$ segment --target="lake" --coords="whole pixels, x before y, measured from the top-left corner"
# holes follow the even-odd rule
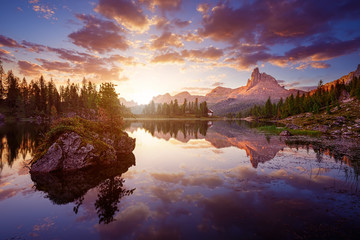
[[[128,121],[124,126],[129,135],[136,138],[136,147],[133,154],[119,158],[119,165],[100,169],[90,169],[69,174],[30,175],[26,164],[32,157],[32,153],[46,130],[45,126],[38,127],[26,123],[1,126],[0,202],[0,239],[240,239],[357,239],[360,233],[360,198],[358,178],[359,174],[360,150],[357,143],[350,141],[348,149],[340,148],[336,141],[304,137],[286,138],[258,132],[256,123],[216,121]]]

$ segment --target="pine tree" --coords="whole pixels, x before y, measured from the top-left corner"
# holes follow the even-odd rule
[[[42,75],[39,80],[40,94],[40,111],[43,111],[41,112],[46,113],[47,96],[47,92],[45,80],[44,79]]]
[[[99,96],[99,101],[98,105],[99,107],[99,111],[103,111],[103,115],[104,115],[102,119],[106,123],[107,123],[109,127],[114,126],[112,125],[118,126],[122,125],[122,115],[120,106],[120,102],[118,98],[118,94],[115,91],[115,85],[111,83],[103,83],[100,85]]]
[[[269,97],[265,104],[264,112],[265,110],[264,114],[266,118],[271,118],[273,116],[272,105],[270,97]]]
[[[16,107],[17,99],[20,95],[20,91],[18,78],[15,77],[12,71],[10,71],[8,72],[7,81],[7,87],[8,85],[7,91],[6,100],[8,107],[12,109],[14,112],[14,110]]]

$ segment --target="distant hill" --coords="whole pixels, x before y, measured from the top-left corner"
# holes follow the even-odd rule
[[[119,99],[121,104],[122,104],[126,107],[131,108],[137,106],[138,104],[132,100],[130,101],[128,101],[124,98],[120,97]]]
[[[156,103],[167,103],[176,99],[181,105],[185,98],[189,101],[194,101],[197,97],[199,102],[207,101],[209,107],[213,110],[215,115],[222,115],[231,112],[236,112],[248,109],[256,104],[264,104],[270,95],[272,102],[277,102],[281,98],[285,98],[292,94],[296,95],[298,90],[301,94],[306,92],[305,91],[294,89],[288,90],[281,86],[275,78],[265,73],[260,73],[258,68],[255,68],[252,73],[250,79],[248,79],[247,85],[234,89],[222,87],[216,87],[204,96],[192,95],[188,92],[182,92],[173,96],[168,93],[154,97],[153,100]]]

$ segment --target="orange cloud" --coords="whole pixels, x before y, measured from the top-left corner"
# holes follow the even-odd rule
[[[182,36],[183,40],[190,42],[191,41],[198,43],[199,43],[203,42],[203,38],[196,34],[194,34],[190,32],[186,33],[188,34]]]
[[[140,2],[145,3],[143,4],[147,5],[150,10],[154,11],[157,6],[161,11],[173,11],[180,10],[182,2],[182,0],[140,0]]]
[[[203,14],[206,14],[210,9],[210,8],[209,4],[205,3],[201,3],[203,4],[199,4],[197,8],[197,11]]]
[[[170,21],[165,17],[155,17],[154,20],[155,27],[158,29],[168,29],[169,25],[170,25]]]
[[[41,59],[37,58],[36,60],[42,63],[41,67],[44,69],[48,71],[53,71],[68,72],[68,73],[72,72],[73,69],[71,65],[67,62],[54,61],[50,61],[43,59]]]
[[[151,61],[153,63],[184,63],[184,59],[183,58],[179,53],[175,52],[169,52],[167,53],[155,56]]]
[[[29,3],[33,5],[32,8],[35,12],[42,14],[45,19],[51,19],[56,20],[58,19],[52,16],[56,13],[55,12],[54,9],[56,9],[56,8],[52,8],[47,5],[41,4],[39,4],[39,0],[30,0]]]
[[[312,63],[307,63],[299,65],[296,69],[301,70],[305,69],[309,67],[315,68],[318,69],[329,68],[330,66],[331,65],[323,62],[310,62]]]
[[[42,74],[43,69],[40,65],[26,61],[18,61],[19,72],[24,75],[29,76],[38,76]]]
[[[150,23],[149,19],[147,17],[143,12],[140,5],[134,1],[126,0],[100,0],[98,5],[96,6],[95,11],[103,15],[108,18],[116,20],[120,24],[130,30],[135,31],[143,32],[149,29]]]
[[[180,35],[168,32],[164,32],[161,36],[153,40],[151,44],[151,49],[155,49],[155,50],[159,49],[163,49],[167,48],[171,46],[178,47],[182,47],[184,46],[181,40],[181,39]]]
[[[126,57],[122,56],[115,54],[117,55],[113,55],[106,60],[110,63],[116,62],[121,63],[128,66],[133,66],[138,64],[139,63],[135,62],[134,57]]]
[[[224,54],[222,50],[217,48],[211,47],[208,48],[196,50],[183,50],[182,52],[182,56],[196,62],[203,62],[206,60],[219,60]]]
[[[4,61],[5,62],[9,62],[13,61],[10,59],[14,58],[9,54],[11,54],[10,52],[3,49],[0,49],[0,60]]]
[[[174,52],[169,52],[155,56],[151,62],[156,63],[183,63],[186,59],[195,62],[205,62],[219,60],[224,54],[222,50],[213,47],[209,47],[209,48],[200,49],[196,50],[183,50],[180,55],[180,53]]]
[[[107,52],[111,51],[115,49],[121,50],[125,50],[129,48],[129,44],[125,37],[119,34],[119,32],[124,32],[121,28],[110,21],[104,21],[97,18],[91,15],[79,14],[78,13],[77,18],[86,24],[85,26],[80,30],[70,34],[69,37],[75,45],[81,46],[86,49],[101,53]]]

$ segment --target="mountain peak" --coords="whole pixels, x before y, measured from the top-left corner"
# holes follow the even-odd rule
[[[256,67],[253,71],[251,75],[251,79],[248,80],[247,85],[246,84],[247,89],[249,89],[253,87],[259,83],[262,82],[266,82],[273,83],[277,85],[278,85],[278,83],[275,78],[270,75],[269,75],[265,73],[260,73],[258,68]]]

